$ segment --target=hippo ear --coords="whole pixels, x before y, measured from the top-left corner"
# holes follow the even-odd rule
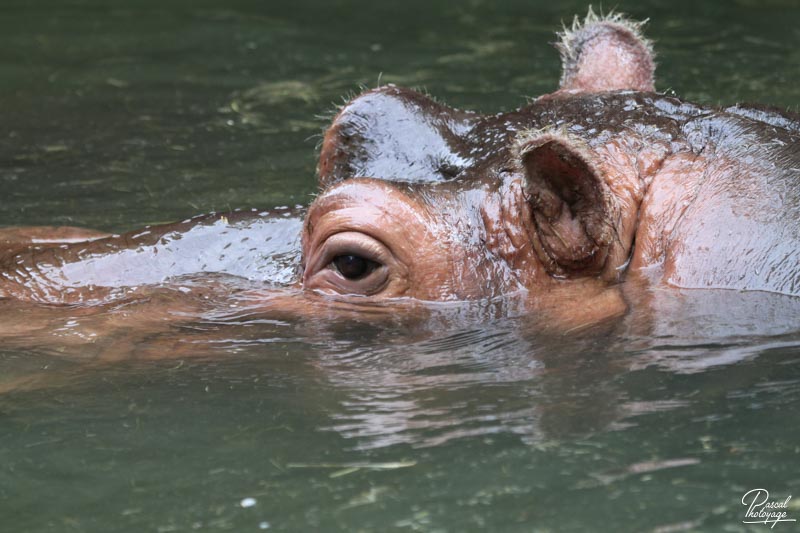
[[[618,13],[611,13],[605,16],[598,16],[590,9],[583,23],[576,17],[570,30],[565,28],[559,35],[560,39],[556,46],[560,52],[562,63],[561,91],[572,92],[594,92],[616,90],[654,91],[654,74],[655,66],[652,45],[640,32],[644,22],[635,22]]]
[[[591,275],[599,272],[605,264],[615,232],[611,218],[613,204],[610,192],[588,151],[575,141],[566,136],[555,133],[546,133],[527,138],[519,143],[519,156],[527,181],[527,196],[532,222],[537,234],[532,240],[538,254],[552,275]]]

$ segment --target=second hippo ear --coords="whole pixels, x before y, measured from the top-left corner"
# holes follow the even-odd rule
[[[651,43],[642,34],[641,29],[644,23],[632,21],[617,13],[612,13],[605,16],[597,16],[590,7],[585,20],[581,22],[576,17],[570,30],[565,28],[559,35],[560,39],[556,46],[560,52],[562,63],[562,73],[560,89],[569,92],[595,92],[617,90],[654,91],[654,56]]]
[[[557,276],[579,276],[596,274],[601,271],[606,261],[614,234],[614,225],[612,221],[612,196],[587,148],[565,136],[553,133],[547,133],[530,137],[519,144],[519,156],[527,181],[527,198],[531,216],[531,221],[536,234],[532,239],[536,251],[551,274]]]

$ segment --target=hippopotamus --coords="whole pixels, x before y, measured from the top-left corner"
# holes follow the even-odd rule
[[[309,207],[205,215],[174,224],[149,227],[120,235],[73,228],[8,228],[1,234],[0,298],[55,304],[101,305],[131,297],[154,286],[187,292],[205,284],[243,291],[234,280],[245,280],[294,300],[313,299],[310,309],[328,301],[372,302],[475,301],[521,294],[531,306],[554,297],[563,315],[584,313],[593,294],[607,294],[596,306],[598,316],[620,312],[619,288],[632,275],[664,288],[765,291],[798,297],[800,290],[800,118],[790,113],[751,104],[718,108],[694,104],[655,91],[652,44],[642,35],[641,24],[617,14],[601,17],[591,15],[561,33],[558,44],[563,70],[558,89],[515,111],[489,115],[451,108],[421,93],[389,84],[365,91],[339,109],[323,136],[318,166],[320,191]]]

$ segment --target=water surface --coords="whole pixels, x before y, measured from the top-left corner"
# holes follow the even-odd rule
[[[644,531],[763,531],[764,525],[744,526],[741,498],[751,488],[766,487],[776,499],[800,495],[800,431],[795,423],[800,405],[800,305],[796,299],[755,293],[656,290],[644,311],[568,335],[548,333],[511,301],[435,306],[398,313],[376,310],[303,319],[246,307],[210,312],[200,320],[155,330],[117,329],[112,336],[76,339],[63,316],[44,333],[0,344],[0,377],[11,388],[0,396],[0,516],[3,530],[14,531]],[[215,210],[305,205],[315,192],[315,146],[330,114],[346,95],[387,81],[425,89],[449,104],[489,112],[509,110],[556,86],[559,73],[552,32],[587,7],[580,2],[386,2],[297,0],[289,3],[245,1],[6,1],[0,7],[0,91],[4,125],[0,147],[0,224],[69,224],[118,231]],[[798,110],[800,99],[800,8],[792,1],[647,2],[622,2],[618,8],[643,20],[658,52],[658,88],[710,105],[750,101]],[[19,307],[19,320],[48,319],[46,310]],[[125,310],[97,317],[99,330]],[[800,506],[791,499],[789,515],[800,518]],[[773,529],[796,530],[791,522]]]

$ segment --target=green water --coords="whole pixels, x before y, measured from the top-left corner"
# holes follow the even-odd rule
[[[652,317],[633,316],[580,335],[542,336],[524,315],[486,313],[486,309],[442,308],[427,322],[371,316],[289,321],[256,315],[221,316],[155,337],[122,337],[87,345],[84,357],[62,357],[53,346],[0,346],[0,375],[35,377],[39,384],[0,395],[0,531],[155,531],[766,531],[767,525],[743,525],[743,493],[761,486],[782,502],[790,493],[789,518],[800,518],[800,303],[766,295],[687,293],[657,296]],[[117,231],[219,209],[307,204],[315,189],[315,146],[333,106],[360,87],[389,82],[426,89],[449,104],[489,112],[510,110],[555,87],[560,72],[551,32],[587,6],[578,2],[470,2],[234,1],[4,1],[0,7],[0,225],[68,224]],[[795,1],[648,2],[621,2],[618,9],[651,21],[646,29],[658,50],[658,88],[707,105],[751,101],[797,110],[800,94],[800,7]],[[116,363],[91,364],[92,357],[122,345],[134,356]],[[172,353],[170,346],[182,346],[181,355],[167,360],[138,360],[135,354]],[[778,523],[773,531],[796,531],[796,523]]]

